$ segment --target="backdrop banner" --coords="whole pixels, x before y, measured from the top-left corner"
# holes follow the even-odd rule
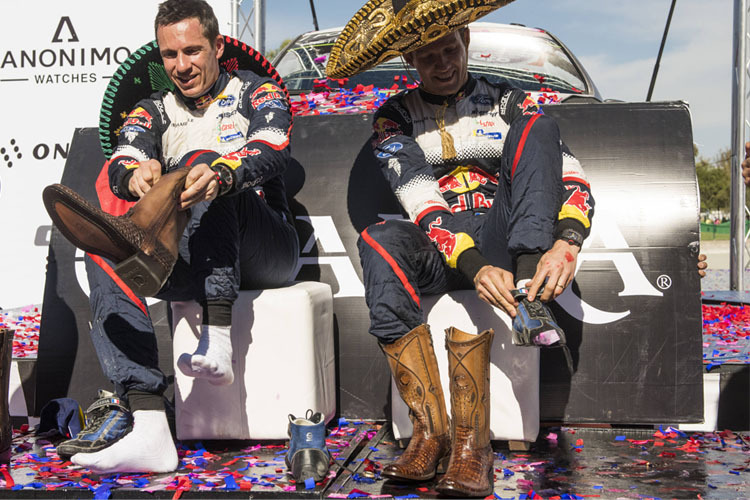
[[[702,373],[702,336],[700,283],[696,268],[699,234],[698,190],[693,157],[691,120],[687,105],[680,102],[650,103],[565,104],[545,107],[545,112],[558,120],[563,138],[583,164],[597,201],[592,233],[580,255],[576,280],[552,307],[567,335],[576,368],[570,376],[561,349],[544,350],[541,359],[541,417],[543,421],[630,423],[699,422],[703,416]],[[287,183],[301,243],[301,263],[297,279],[323,281],[333,286],[338,411],[343,417],[389,418],[390,373],[375,339],[368,332],[369,321],[356,242],[360,232],[372,223],[404,215],[374,161],[369,142],[372,115],[331,115],[296,117],[292,140],[293,160],[287,172]],[[88,332],[88,302],[81,285],[86,279],[68,242],[57,243],[53,236],[40,336],[39,380],[47,380],[46,371],[69,382],[54,395],[39,388],[37,401],[80,391],[91,395],[104,381],[96,377]],[[103,161],[93,129],[77,131],[63,178],[93,195],[93,185]],[[161,342],[169,342],[168,327],[157,331]],[[68,325],[70,339],[59,334],[61,324]],[[172,362],[166,359],[162,367],[169,372]],[[77,335],[77,344],[66,343]]]
[[[54,0],[38,0],[31,2],[3,2],[0,17],[0,93],[13,97],[4,101],[0,130],[0,221],[6,235],[4,243],[6,258],[0,261],[0,274],[5,285],[0,290],[0,307],[5,309],[41,303],[44,285],[44,265],[50,241],[51,223],[41,201],[41,191],[47,185],[59,181],[71,147],[71,138],[76,128],[98,127],[101,100],[113,73],[137,48],[154,38],[153,22],[160,0],[141,0],[127,4],[127,8],[108,2],[89,0],[62,2]],[[222,33],[230,34],[231,0],[209,0],[219,21]]]

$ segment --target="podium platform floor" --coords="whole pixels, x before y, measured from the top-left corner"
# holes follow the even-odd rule
[[[116,474],[100,476],[60,460],[55,451],[54,443],[35,438],[31,433],[16,433],[11,464],[0,469],[0,498],[390,498],[438,498],[434,488],[436,481],[408,484],[385,480],[380,475],[381,468],[402,452],[385,422],[341,422],[340,426],[329,428],[328,446],[336,460],[328,478],[314,486],[294,483],[284,464],[285,442],[220,442],[184,443],[180,448],[180,470],[169,474]],[[566,427],[544,426],[537,441],[526,451],[511,451],[507,442],[494,442],[495,465],[494,499],[610,498],[684,498],[723,499],[750,498],[750,433],[684,433],[671,428],[637,427],[624,428],[571,426]]]

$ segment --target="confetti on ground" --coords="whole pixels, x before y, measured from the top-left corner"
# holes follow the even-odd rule
[[[703,359],[707,371],[723,364],[750,364],[750,306],[745,304],[737,305],[723,303],[719,305],[703,305]]]
[[[14,309],[0,311],[0,328],[8,328],[14,331],[13,354],[13,358],[20,359],[32,359],[37,357],[41,316],[41,306],[30,305],[25,307]]]
[[[381,468],[402,452],[389,432],[377,434],[381,425],[375,424],[364,433],[358,433],[361,422],[347,421],[329,429],[327,445],[335,457],[329,476],[320,483],[294,483],[285,466],[286,443],[273,442],[220,444],[196,443],[178,445],[181,469],[171,474],[121,474],[97,475],[59,458],[51,442],[38,438],[26,427],[15,432],[11,466],[0,465],[0,494],[34,489],[37,497],[62,489],[66,497],[110,498],[132,490],[178,498],[188,491],[193,498],[197,492],[220,496],[235,492],[261,497],[267,494],[288,498],[313,490],[323,498],[436,498],[435,481],[410,484],[396,483],[381,477]],[[741,498],[750,488],[750,435],[728,431],[709,433],[686,433],[673,427],[622,429],[592,429],[569,427],[548,427],[541,430],[539,440],[523,453],[504,450],[504,442],[495,442],[495,484],[492,498],[513,499],[654,498]],[[352,460],[345,465],[343,459],[354,435],[365,436],[357,450],[377,449],[364,458]],[[556,434],[559,445],[546,438]]]

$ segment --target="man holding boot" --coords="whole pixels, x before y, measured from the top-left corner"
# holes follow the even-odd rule
[[[514,317],[514,330],[520,330],[516,344],[562,344],[565,338],[544,303],[558,296],[572,281],[581,244],[589,232],[594,202],[581,166],[561,141],[558,127],[519,89],[474,78],[468,71],[469,23],[510,1],[506,0],[370,0],[343,30],[332,51],[327,68],[328,76],[343,79],[399,54],[420,74],[420,86],[392,97],[375,113],[372,143],[378,164],[411,221],[389,220],[365,228],[358,242],[371,321],[370,332],[379,339],[402,398],[410,409],[414,431],[408,447],[399,459],[382,469],[384,477],[417,481],[433,479],[439,466],[448,458],[447,471],[435,487],[440,493],[457,496],[488,496],[493,490],[493,461],[489,425],[489,355],[494,333],[490,329],[474,336],[451,327],[446,333],[452,414],[450,426],[430,333],[420,306],[420,294],[434,294],[461,288],[475,288],[480,298]],[[532,320],[539,326],[531,337],[520,339]],[[483,127],[485,135],[472,132]]]
[[[117,197],[136,202],[126,215],[115,217],[95,208],[65,186],[56,185],[45,188],[44,202],[58,229],[74,244],[85,251],[93,316],[92,338],[103,369],[132,411],[132,426],[118,399],[81,434],[85,438],[63,443],[57,450],[66,449],[75,463],[100,472],[162,472],[174,470],[179,465],[162,399],[168,381],[158,366],[156,338],[143,295],[169,300],[197,300],[204,309],[198,350],[179,356],[178,368],[187,375],[203,378],[216,385],[232,384],[234,379],[230,331],[232,306],[240,288],[268,288],[281,286],[291,278],[298,259],[298,242],[287,203],[282,174],[288,162],[291,115],[285,94],[275,81],[245,70],[226,71],[218,63],[226,47],[211,6],[203,0],[167,0],[159,5],[154,27],[163,66],[174,88],[141,100],[125,120],[109,166],[110,189]]]

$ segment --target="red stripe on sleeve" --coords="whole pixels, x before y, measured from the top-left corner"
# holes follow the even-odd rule
[[[518,145],[514,159],[511,174],[511,182],[515,172],[527,139],[529,132],[533,125],[536,120],[541,115],[535,114],[530,118],[525,127]]]

